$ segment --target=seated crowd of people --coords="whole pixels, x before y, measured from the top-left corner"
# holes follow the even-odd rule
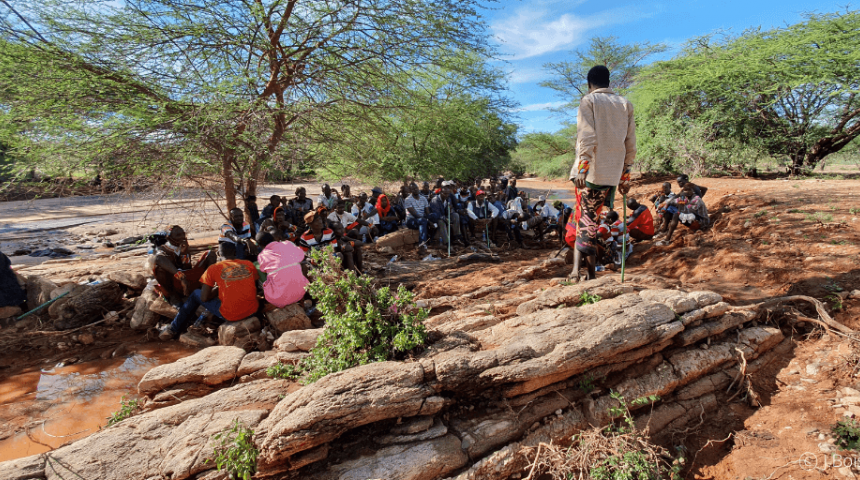
[[[425,251],[430,247],[447,248],[452,245],[468,246],[474,241],[494,248],[499,236],[526,249],[522,234],[528,231],[541,243],[549,232],[556,232],[562,245],[573,244],[578,213],[559,201],[550,204],[542,195],[532,206],[525,191],[517,190],[516,179],[492,179],[485,188],[480,180],[470,184],[440,178],[433,189],[427,181],[420,187],[415,183],[404,183],[396,194],[388,195],[378,188],[352,196],[348,185],[343,185],[338,193],[325,184],[315,203],[308,197],[305,188],[299,187],[291,200],[274,194],[260,212],[253,197],[245,199],[251,222],[246,222],[244,210],[235,207],[229,213],[230,221],[220,228],[218,253],[205,252],[193,264],[185,231],[179,226],[173,226],[167,231],[150,237],[154,245],[153,273],[158,283],[157,291],[179,310],[173,322],[162,329],[159,338],[170,339],[186,331],[201,306],[207,311],[193,322],[199,327],[208,318],[217,322],[241,320],[255,314],[260,307],[258,295],[278,308],[303,300],[307,283],[306,252],[331,245],[344,268],[364,273],[362,247],[402,228],[416,230],[419,238],[418,249]],[[707,208],[701,199],[708,189],[691,183],[685,175],[678,178],[680,193],[674,194],[669,183],[663,184],[661,191],[651,197],[658,219],[656,223],[650,209],[633,198],[628,199],[629,215],[625,226],[617,211],[610,208],[601,212],[598,230],[598,264],[612,267],[621,264],[622,251],[631,254],[634,241],[642,241],[665,235],[664,244],[669,242],[679,223],[693,230],[708,228],[710,223]]]
[[[179,310],[173,322],[162,329],[159,338],[170,339],[186,331],[201,305],[207,311],[193,323],[201,327],[208,317],[216,322],[241,320],[254,314],[259,310],[258,291],[271,304],[280,307],[302,300],[307,282],[305,253],[331,245],[344,268],[364,273],[362,247],[402,228],[416,230],[419,238],[418,248],[422,253],[430,247],[468,246],[475,241],[494,248],[500,234],[524,249],[523,234],[529,230],[540,243],[549,232],[555,232],[563,242],[562,227],[571,210],[559,202],[550,205],[542,196],[531,206],[526,192],[516,189],[516,179],[491,179],[485,188],[480,179],[470,184],[439,178],[432,190],[429,183],[404,183],[396,194],[386,195],[380,187],[352,196],[349,185],[342,185],[339,192],[325,184],[315,202],[308,198],[305,187],[298,187],[292,200],[274,194],[260,211],[253,196],[246,198],[245,203],[250,222],[241,208],[229,210],[229,221],[220,228],[218,252],[206,252],[193,264],[185,231],[181,226],[172,226],[168,231],[149,237],[154,245],[153,273],[158,283],[157,291]]]
[[[657,218],[657,223],[649,208],[633,198],[629,198],[626,205],[628,213],[626,227],[616,210],[609,208],[601,210],[597,231],[597,264],[613,269],[621,265],[622,254],[630,257],[635,241],[645,241],[659,238],[657,245],[668,245],[679,223],[694,231],[710,228],[709,212],[702,198],[708,189],[690,182],[688,175],[682,175],[677,178],[677,184],[681,189],[678,194],[673,193],[671,183],[667,182],[663,184],[661,190],[648,199],[653,203]],[[566,239],[572,245],[575,241],[576,213],[567,225]]]

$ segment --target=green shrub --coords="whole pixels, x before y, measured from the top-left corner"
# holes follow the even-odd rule
[[[591,304],[593,304],[598,302],[603,298],[598,295],[592,295],[587,292],[583,292],[581,295],[577,304],[577,306],[581,306]]]
[[[806,220],[815,222],[819,222],[823,223],[828,222],[832,222],[833,218],[832,214],[826,214],[822,212],[818,212],[814,214],[808,213],[804,215]]]
[[[364,364],[402,358],[412,351],[426,343],[427,335],[423,322],[427,317],[428,311],[416,307],[412,294],[402,284],[394,292],[388,287],[376,289],[373,285],[373,279],[366,275],[357,276],[352,270],[344,271],[330,248],[311,251],[311,259],[316,266],[309,272],[312,280],[306,289],[317,302],[316,308],[322,313],[326,323],[325,330],[308,356],[295,367],[273,367],[266,371],[271,376],[286,378],[302,377],[303,383],[312,383],[329,374]]]
[[[842,421],[838,421],[831,429],[836,441],[836,445],[843,450],[860,450],[860,423],[853,418]]]
[[[120,403],[121,407],[119,411],[112,413],[108,420],[107,426],[111,426],[133,415],[135,411],[142,407],[138,399],[134,399],[126,400],[126,396],[123,396]]]
[[[255,446],[253,440],[254,431],[244,425],[239,419],[235,419],[231,427],[215,435],[214,438],[218,443],[214,449],[213,453],[215,457],[214,461],[218,471],[226,470],[233,479],[250,480],[256,471],[258,451]],[[208,459],[203,463],[208,463],[212,459]]]

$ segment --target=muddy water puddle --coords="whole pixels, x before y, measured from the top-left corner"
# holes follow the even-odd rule
[[[137,397],[137,384],[144,374],[154,367],[192,354],[196,351],[176,344],[168,345],[152,344],[135,347],[127,356],[106,360],[100,360],[71,365],[46,365],[39,371],[27,372],[4,379],[0,385],[0,462],[45,452],[64,444],[87,436],[106,426],[108,417],[120,408],[120,401],[124,395],[129,399]]]

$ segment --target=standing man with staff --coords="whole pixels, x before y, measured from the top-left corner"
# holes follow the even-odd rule
[[[570,221],[570,228],[575,228],[574,263],[570,278],[578,282],[580,278],[581,259],[585,255],[588,271],[587,279],[594,279],[596,275],[596,239],[600,213],[605,204],[612,209],[616,188],[624,195],[629,191],[631,170],[636,152],[635,127],[633,104],[610,89],[610,72],[606,66],[599,65],[592,68],[587,75],[589,93],[582,98],[578,109],[577,122],[576,161],[570,173],[570,179],[576,187],[576,210]]]

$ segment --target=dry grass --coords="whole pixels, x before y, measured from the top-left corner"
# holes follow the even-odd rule
[[[533,480],[541,475],[548,475],[555,480],[619,480],[623,479],[656,480],[680,478],[678,474],[683,466],[684,458],[675,459],[667,449],[651,443],[647,433],[636,430],[630,412],[623,398],[613,393],[613,397],[620,401],[621,406],[609,411],[618,418],[609,426],[604,428],[595,427],[574,436],[570,447],[543,443],[539,444],[537,448],[530,447],[524,452],[528,458],[533,458],[526,480]],[[640,399],[633,402],[643,403]]]

